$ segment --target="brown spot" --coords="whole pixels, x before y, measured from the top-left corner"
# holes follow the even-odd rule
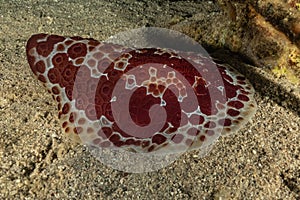
[[[199,138],[199,140],[203,142],[206,138],[205,135],[201,135]]]
[[[76,114],[72,112],[69,117],[69,121],[70,123],[74,123]]]
[[[72,40],[68,40],[64,42],[66,46],[68,46],[74,42]]]
[[[70,110],[70,104],[69,103],[65,103],[62,109],[62,113],[65,114],[67,114]]]
[[[63,44],[59,44],[57,47],[57,51],[64,51],[65,49],[65,48]]]
[[[47,81],[46,79],[43,75],[39,75],[38,78],[38,80],[44,83],[48,82]]]
[[[44,73],[46,68],[45,65],[46,64],[42,61],[38,61],[35,65],[35,70],[36,68],[37,72],[42,73]]]
[[[59,96],[57,96],[56,99],[57,102],[61,102],[61,97]]]
[[[68,123],[66,120],[64,123],[63,121],[62,127],[65,128],[67,128],[65,127],[69,124]]]
[[[230,132],[231,132],[231,128],[225,128],[225,131]]]
[[[79,65],[83,63],[84,59],[85,58],[78,58],[77,60],[76,58],[75,64]]]
[[[239,120],[235,120],[233,121],[235,124],[239,124],[241,122]]]
[[[152,152],[154,150],[155,146],[153,145],[152,145],[148,148],[148,152]]]
[[[54,84],[59,83],[61,79],[61,74],[60,72],[57,68],[53,68],[49,70],[48,75],[49,81]]]
[[[51,91],[52,91],[53,94],[58,95],[60,92],[59,88],[57,86],[53,86]]]
[[[73,86],[71,85],[69,85],[65,87],[65,92],[67,96],[67,97],[71,102],[73,98]]]
[[[60,101],[57,106],[58,110],[61,110],[62,105],[61,105]],[[60,119],[61,112],[59,113],[59,117]]]

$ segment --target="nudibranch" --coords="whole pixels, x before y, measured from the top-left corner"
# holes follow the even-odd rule
[[[229,66],[215,63],[210,57],[193,52],[182,52],[170,49],[158,48],[135,48],[78,37],[65,37],[56,35],[36,34],[29,39],[26,48],[27,58],[32,71],[39,81],[41,81],[58,105],[58,116],[65,134],[79,142],[102,148],[118,148],[132,152],[141,153],[156,152],[162,154],[171,154],[175,152],[183,152],[187,150],[207,148],[221,136],[236,132],[253,116],[256,110],[253,87],[245,77]]]

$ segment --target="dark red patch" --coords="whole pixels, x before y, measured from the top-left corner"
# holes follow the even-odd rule
[[[52,62],[54,66],[55,67],[61,70],[63,70],[63,69],[68,63],[68,57],[66,53],[59,53],[55,55],[54,55],[52,59]]]
[[[62,97],[58,96],[56,97],[56,101],[60,103],[61,102],[61,98]]]
[[[117,147],[120,147],[126,144],[125,143],[124,141],[118,141],[113,144]]]
[[[48,78],[50,82],[54,84],[59,83],[61,79],[61,75],[60,71],[56,68],[53,68],[49,70],[48,74]]]
[[[150,145],[150,141],[143,141],[141,144],[142,148],[144,148]]]
[[[136,90],[135,91],[130,98],[129,106],[129,110],[132,120],[139,126],[145,126],[149,124],[151,120],[149,116],[149,110],[154,104],[158,104],[160,103],[160,99],[158,98],[156,98],[151,95],[147,95],[146,92],[146,88],[142,87],[143,88],[139,88]]]
[[[65,49],[64,45],[60,44],[57,46],[57,51],[64,51]]]
[[[129,139],[125,141],[125,144],[128,145],[133,145],[134,144],[134,140],[133,139]]]
[[[115,144],[116,143],[120,141],[120,136],[117,134],[112,134],[112,135],[109,139],[111,142]]]
[[[53,35],[49,35],[47,39],[47,41],[39,42],[38,42],[36,47],[38,54],[44,57],[50,56],[49,55],[52,51],[54,47],[55,44],[64,40],[65,38],[61,36]]]
[[[110,81],[106,81],[102,82],[101,78],[97,87],[96,93],[97,95],[101,95],[101,97],[104,101],[108,102],[110,101],[113,89],[113,83]]]
[[[239,94],[238,97],[238,99],[243,101],[248,102],[250,100],[248,96],[241,94]]]
[[[43,39],[47,37],[47,34],[42,34],[44,33],[40,34],[32,35],[30,39],[28,41],[26,46],[26,50],[27,52],[31,49],[37,46],[38,42],[38,40]]]
[[[103,127],[102,129],[98,131],[98,135],[102,137],[104,139],[105,139],[109,138],[112,134],[112,129],[108,127]]]
[[[231,83],[233,82],[233,81],[232,77],[231,77],[224,72],[223,74],[222,72],[222,76],[223,78]]]
[[[70,123],[74,123],[75,121],[75,115],[76,117],[75,113],[71,113],[69,117],[69,121]]]
[[[153,145],[152,145],[148,148],[148,152],[152,152],[154,150],[155,146]]]
[[[65,92],[67,96],[67,97],[71,102],[73,98],[73,86],[71,85],[69,85],[65,87]]]
[[[44,73],[46,68],[45,65],[44,61],[38,61],[35,65],[35,67],[36,71],[40,73]]]
[[[88,44],[92,46],[96,46],[100,44],[100,42],[91,38],[90,37]]]
[[[155,134],[152,138],[152,143],[155,143],[159,145],[160,144],[161,144],[165,142],[167,138],[160,134]]]
[[[68,124],[69,123],[65,121],[64,123],[63,121],[62,127],[65,128],[66,128]]]
[[[218,121],[219,125],[228,126],[230,126],[232,123],[230,119],[226,118],[227,119],[221,119]]]
[[[227,114],[233,117],[237,116],[241,113],[238,111],[233,109],[229,109],[227,112]]]
[[[229,103],[228,101],[228,106],[235,107],[233,108],[240,109],[244,107],[244,104],[242,102],[238,101],[230,101]]]
[[[87,50],[86,44],[80,43],[75,43],[77,44],[73,44],[70,48],[69,46],[67,53],[68,52],[69,57],[73,59],[80,57],[82,57],[86,56]]]

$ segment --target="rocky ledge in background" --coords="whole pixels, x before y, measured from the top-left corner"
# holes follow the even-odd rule
[[[293,84],[300,85],[300,53],[299,49],[300,45],[300,0],[248,0],[244,1],[240,0],[216,0],[211,2],[211,9],[207,9],[206,12],[201,12],[186,20],[172,26],[173,29],[183,32],[210,47],[223,48],[228,48],[231,52],[236,52],[245,57],[249,61],[256,66],[262,67],[266,69],[270,69],[276,76],[284,76]],[[223,12],[213,12],[216,2]]]

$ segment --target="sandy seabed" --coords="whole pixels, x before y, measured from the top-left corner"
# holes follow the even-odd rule
[[[242,64],[239,65],[246,68],[245,75],[251,77],[251,72],[265,78],[249,78],[258,91],[255,97],[258,105],[258,111],[252,120],[236,134],[220,139],[209,155],[200,159],[196,151],[186,153],[169,166],[158,171],[139,174],[131,174],[118,171],[104,165],[93,157],[84,147],[68,142],[62,136],[58,121],[55,103],[47,92],[34,77],[30,70],[25,57],[25,45],[28,38],[33,34],[41,32],[72,36],[76,35],[103,40],[119,32],[144,26],[165,26],[176,18],[191,16],[196,13],[200,5],[194,2],[182,1],[168,3],[167,1],[92,1],[85,3],[78,1],[46,1],[42,2],[32,1],[17,1],[2,1],[0,8],[0,148],[1,163],[0,168],[0,199],[162,199],[300,199],[300,135],[300,121],[299,112],[288,108],[289,103],[299,104],[299,98],[291,98],[294,91],[300,89],[286,84],[284,80],[276,79],[261,69]],[[285,101],[279,106],[274,99],[284,94],[273,85],[281,85],[285,90]]]

